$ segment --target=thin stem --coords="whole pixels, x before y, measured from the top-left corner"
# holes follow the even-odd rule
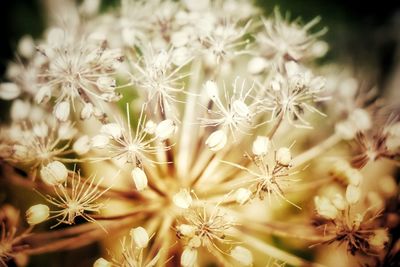
[[[292,160],[292,167],[294,168],[299,166],[306,162],[307,162],[318,156],[341,141],[341,137],[340,136],[336,134],[332,134],[332,135],[317,145],[297,156]]]
[[[241,241],[265,254],[282,261],[288,264],[295,266],[301,266],[323,267],[324,265],[313,263],[301,258],[281,250],[276,247],[266,243],[259,239],[245,233],[237,230],[236,232],[237,236],[240,236]]]

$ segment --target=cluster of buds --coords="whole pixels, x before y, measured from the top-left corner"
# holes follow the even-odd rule
[[[7,222],[1,223],[0,264],[5,265],[17,260],[19,256],[74,249],[97,242],[115,256],[96,255],[95,267],[128,266],[264,266],[272,262],[282,262],[294,266],[312,266],[312,262],[290,252],[291,242],[286,243],[286,238],[296,238],[303,250],[316,255],[318,251],[309,248],[310,242],[326,245],[336,242],[347,244],[348,251],[356,257],[360,254],[368,255],[366,264],[388,262],[386,247],[398,219],[391,204],[398,189],[392,176],[399,153],[400,124],[397,117],[390,114],[377,134],[373,126],[383,124],[377,115],[379,111],[368,98],[355,101],[366,92],[358,91],[356,80],[339,76],[313,62],[326,52],[327,44],[316,39],[326,31],[316,26],[319,17],[304,25],[300,21],[282,17],[277,8],[272,16],[266,17],[251,2],[243,0],[181,0],[121,0],[121,6],[100,11],[100,0],[83,0],[79,6],[69,1],[59,2],[65,18],[59,24],[56,18],[38,40],[25,36],[18,45],[18,63],[12,62],[7,68],[5,82],[0,83],[0,99],[10,101],[9,120],[0,126],[0,164],[3,171],[0,182],[9,185],[5,193],[13,193],[14,186],[36,191],[47,204],[29,203],[24,225],[9,227]],[[302,208],[314,198],[318,219]],[[121,251],[116,252],[111,239],[124,234]],[[341,158],[328,166],[324,163],[327,156]],[[37,224],[54,230],[38,232]],[[374,163],[381,158],[392,160],[378,165]],[[280,247],[270,241],[279,237]],[[329,75],[341,78],[336,83]],[[17,194],[7,200],[20,199]],[[374,202],[379,208],[369,207]],[[351,149],[355,143],[359,150]]]

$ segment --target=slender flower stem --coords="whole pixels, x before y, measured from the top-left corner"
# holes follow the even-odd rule
[[[237,231],[237,235],[241,237],[241,240],[259,251],[274,258],[282,261],[286,263],[294,266],[311,267],[324,267],[324,265],[313,263],[279,249],[276,247],[267,243],[264,241],[254,237],[242,231]]]
[[[327,150],[335,145],[342,140],[340,136],[337,134],[332,134],[332,135],[317,145],[297,156],[292,160],[292,167],[294,168],[299,166],[313,159],[323,153]]]

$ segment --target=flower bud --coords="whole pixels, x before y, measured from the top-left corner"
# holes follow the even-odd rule
[[[336,218],[338,214],[338,210],[337,209],[326,197],[321,197],[317,196],[314,198],[314,202],[316,207],[317,214],[326,219],[330,219],[332,220]]]
[[[37,104],[46,103],[51,97],[51,88],[47,86],[42,86],[37,92],[35,96],[35,100]]]
[[[186,189],[181,189],[180,191],[173,196],[173,201],[176,206],[181,208],[183,209],[188,209],[192,202],[192,198],[189,191]]]
[[[363,178],[363,177],[360,171],[351,167],[349,167],[345,172],[344,174],[346,178],[348,183],[355,186],[359,186]]]
[[[61,123],[58,130],[58,136],[60,139],[61,140],[69,140],[73,138],[77,132],[77,128],[76,130],[71,124],[71,123],[68,122],[66,123]]]
[[[32,129],[32,130],[35,136],[42,138],[47,137],[48,133],[48,127],[46,123],[42,122],[43,123],[35,124]]]
[[[49,208],[48,206],[41,204],[36,204],[38,205],[31,206],[26,212],[26,219],[28,223],[28,224],[32,226],[40,223],[48,219],[50,213]]]
[[[132,170],[131,175],[132,177],[137,190],[139,191],[143,191],[146,187],[147,188],[148,181],[147,177],[145,173],[141,168],[137,167],[136,167]]]
[[[280,164],[284,166],[289,166],[289,165],[291,161],[291,153],[289,148],[283,147],[281,148],[279,148],[276,153],[276,161]]]
[[[131,229],[130,233],[131,237],[134,241],[137,247],[142,248],[143,248],[147,247],[149,240],[149,236],[146,230],[142,227],[136,227],[138,228]]]
[[[202,242],[199,236],[192,236],[194,237],[190,239],[188,243],[188,246],[192,248],[197,248],[201,246]]]
[[[222,130],[218,130],[209,135],[205,143],[208,147],[210,150],[215,152],[220,150],[223,149],[227,142],[227,137],[226,133]]]
[[[362,109],[355,109],[350,115],[350,120],[357,130],[361,130],[362,131],[370,129],[372,127],[372,123],[371,118],[369,114],[366,110]]]
[[[245,266],[248,266],[252,265],[253,261],[253,257],[250,251],[247,249],[241,246],[236,246],[231,250],[230,255],[237,261],[241,264]]]
[[[171,137],[175,132],[177,128],[175,122],[169,119],[167,119],[165,120],[160,122],[157,126],[155,132],[157,137],[162,141],[163,141]]]
[[[218,99],[218,89],[217,84],[213,81],[210,80],[206,82],[204,87],[209,98],[214,101],[217,99]]]
[[[186,247],[182,253],[181,258],[181,266],[184,267],[193,267],[195,264],[197,260],[197,250],[189,247]]]
[[[101,91],[104,92],[113,92],[116,88],[116,81],[114,78],[107,76],[102,76],[97,79],[96,84]]]
[[[114,139],[119,139],[122,135],[122,129],[119,124],[115,123],[109,123],[101,126],[100,133]]]
[[[72,147],[75,153],[79,155],[82,155],[86,153],[90,150],[91,146],[90,145],[90,140],[88,136],[87,135],[83,135],[75,141]]]
[[[343,121],[336,123],[335,128],[335,133],[339,135],[342,139],[346,140],[350,140],[354,138],[356,134],[356,130],[357,131],[350,121],[346,120],[347,121]]]
[[[264,136],[257,136],[255,141],[253,142],[252,149],[253,154],[257,156],[264,156],[268,153],[270,142],[269,138]]]
[[[177,225],[177,230],[178,230],[180,234],[186,237],[192,237],[194,236],[196,231],[196,227],[195,227],[191,225],[186,224],[182,224],[178,226]]]
[[[63,102],[58,103],[54,108],[53,112],[56,118],[61,121],[67,121],[68,118],[70,113],[70,103],[66,101],[61,101]]]
[[[346,207],[346,202],[342,195],[339,194],[335,194],[334,198],[332,200],[333,205],[339,210],[344,210]]]
[[[93,137],[92,136],[91,143],[92,147],[101,149],[106,147],[109,143],[110,139],[106,136],[100,134]]]
[[[21,89],[14,83],[9,82],[5,82],[0,84],[0,98],[4,100],[11,100],[17,98],[21,93]]]
[[[154,134],[156,130],[157,125],[151,120],[150,120],[146,122],[144,131],[149,134]]]
[[[236,192],[235,198],[236,202],[242,205],[247,202],[251,195],[251,191],[245,188],[239,188]]]
[[[249,61],[247,66],[247,70],[249,73],[254,75],[259,74],[265,70],[265,69],[268,65],[268,63],[264,58],[260,57],[254,57]]]
[[[232,104],[232,107],[233,109],[239,116],[244,117],[249,117],[250,115],[250,111],[248,107],[243,101],[239,100],[235,100]]]
[[[83,120],[89,119],[93,114],[94,112],[94,108],[92,103],[85,103],[82,109],[80,114],[80,118]]]
[[[103,258],[100,258],[98,259],[94,262],[93,267],[112,267],[112,264],[108,261]]]
[[[68,171],[64,164],[58,161],[54,161],[41,168],[40,173],[42,181],[48,185],[53,186],[65,182],[68,176]]]
[[[352,185],[348,185],[346,191],[346,199],[349,204],[354,204],[358,202],[360,198],[361,194],[361,191],[359,187],[357,186]]]
[[[10,112],[10,116],[13,121],[18,121],[25,120],[29,115],[31,106],[29,102],[20,100],[21,99],[15,99],[17,100],[13,101]]]

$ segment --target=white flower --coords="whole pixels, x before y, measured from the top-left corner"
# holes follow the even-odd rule
[[[31,106],[29,102],[18,99],[14,100],[11,107],[10,115],[13,121],[18,121],[25,120],[29,115],[30,110],[31,112]]]
[[[235,198],[236,202],[242,205],[247,202],[250,197],[252,193],[251,191],[245,188],[239,188],[236,192]]]
[[[15,83],[9,82],[5,82],[7,83],[1,83],[0,86],[0,98],[6,100],[11,100],[17,98],[21,93],[21,89]]]
[[[280,164],[284,166],[289,166],[292,158],[291,155],[290,149],[286,147],[282,147],[278,149],[276,153],[276,161]]]
[[[252,92],[255,86],[247,87],[245,80],[239,81],[239,77],[236,77],[232,85],[232,89],[231,94],[226,87],[224,90],[224,99],[220,99],[217,85],[212,81],[207,81],[204,86],[206,92],[213,104],[214,109],[209,109],[208,112],[207,117],[200,118],[201,123],[205,126],[211,127],[212,126],[220,126],[230,131],[235,138],[235,132],[245,132],[251,125],[251,119],[255,114],[254,108],[257,103],[248,103]]]
[[[50,213],[48,205],[38,204],[37,205],[31,206],[26,212],[26,219],[28,223],[28,224],[32,226],[40,223],[48,219]]]
[[[255,141],[253,142],[252,149],[253,154],[257,156],[263,156],[267,154],[269,150],[270,142],[269,138],[264,136],[257,136]]]
[[[172,199],[174,204],[178,207],[184,209],[185,209],[189,208],[192,202],[192,198],[189,191],[186,189],[180,189],[180,191],[178,193],[174,194],[173,199]]]
[[[69,102],[63,101],[59,103],[55,106],[54,111],[55,112],[53,112],[56,118],[61,121],[67,121],[69,117],[70,111],[70,106]]]
[[[101,76],[97,79],[96,84],[101,91],[104,92],[114,92],[114,91],[116,88],[116,81],[114,78],[107,76]]]
[[[350,185],[347,186],[346,191],[346,199],[349,204],[354,204],[358,202],[360,198],[361,194],[361,191],[359,187],[350,184]]]
[[[43,123],[35,124],[32,129],[33,132],[37,137],[44,138],[48,135],[48,131],[49,131],[48,127],[46,123],[42,122]],[[60,127],[59,129],[61,129]]]
[[[264,58],[260,57],[253,57],[249,62],[247,66],[247,71],[250,73],[255,75],[260,73],[263,72],[268,65],[268,63]]]
[[[19,40],[17,49],[19,54],[23,57],[27,58],[31,58],[34,54],[36,50],[35,49],[35,45],[32,36],[28,35],[25,35]]]
[[[122,135],[122,129],[120,125],[116,123],[108,123],[101,126],[100,133],[113,139],[119,139]]]
[[[172,137],[175,132],[176,132],[177,128],[177,127],[174,121],[170,119],[167,119],[162,121],[156,126],[155,133],[158,139],[159,139],[162,141],[166,140]]]
[[[197,260],[197,250],[189,247],[186,247],[182,253],[181,256],[181,263],[182,267],[192,267],[196,264]]]
[[[222,130],[218,130],[209,135],[205,143],[208,147],[210,150],[215,152],[220,150],[224,148],[227,142],[227,138],[226,133]]]
[[[109,143],[110,141],[109,137],[108,137],[104,135],[100,134],[95,136],[91,139],[91,143],[92,147],[101,149],[106,147]]]
[[[181,224],[177,226],[177,230],[179,233],[180,234],[187,237],[192,237],[194,236],[196,231],[196,227],[192,225],[185,224]]]
[[[253,257],[250,251],[247,249],[241,246],[236,246],[231,250],[230,255],[237,261],[241,264],[245,266],[248,266],[252,265],[253,261]]]
[[[346,202],[342,195],[341,195],[337,193],[332,200],[333,205],[339,210],[343,211],[346,207]]]
[[[89,136],[85,135],[83,135],[75,141],[72,148],[78,155],[82,155],[86,153],[90,150],[91,147],[90,140]]]
[[[321,197],[317,196],[314,199],[314,201],[318,215],[319,215],[325,218],[326,219],[334,219],[338,216],[338,212],[337,208],[333,205],[329,199],[325,197]]]
[[[62,123],[59,125],[58,132],[58,137],[62,140],[69,140],[73,138],[77,132],[77,129],[74,128],[70,122],[65,122],[67,123]]]
[[[64,183],[66,180],[68,176],[68,171],[64,164],[58,161],[55,161],[51,162],[47,165],[42,167],[40,171],[41,178],[43,182],[44,182],[48,185],[52,186]]]
[[[147,186],[148,182],[147,177],[145,173],[141,168],[137,167],[136,167],[132,170],[131,175],[132,177],[137,190],[139,191],[143,191]]]
[[[108,261],[103,258],[100,258],[98,259],[94,262],[93,267],[112,267],[112,264]]]
[[[85,103],[82,109],[80,114],[80,118],[83,120],[89,119],[93,114],[94,112],[94,108],[92,103]]]
[[[138,228],[131,229],[130,233],[131,237],[134,241],[137,247],[142,248],[143,248],[147,247],[149,240],[149,236],[146,230],[142,227],[136,227]]]

